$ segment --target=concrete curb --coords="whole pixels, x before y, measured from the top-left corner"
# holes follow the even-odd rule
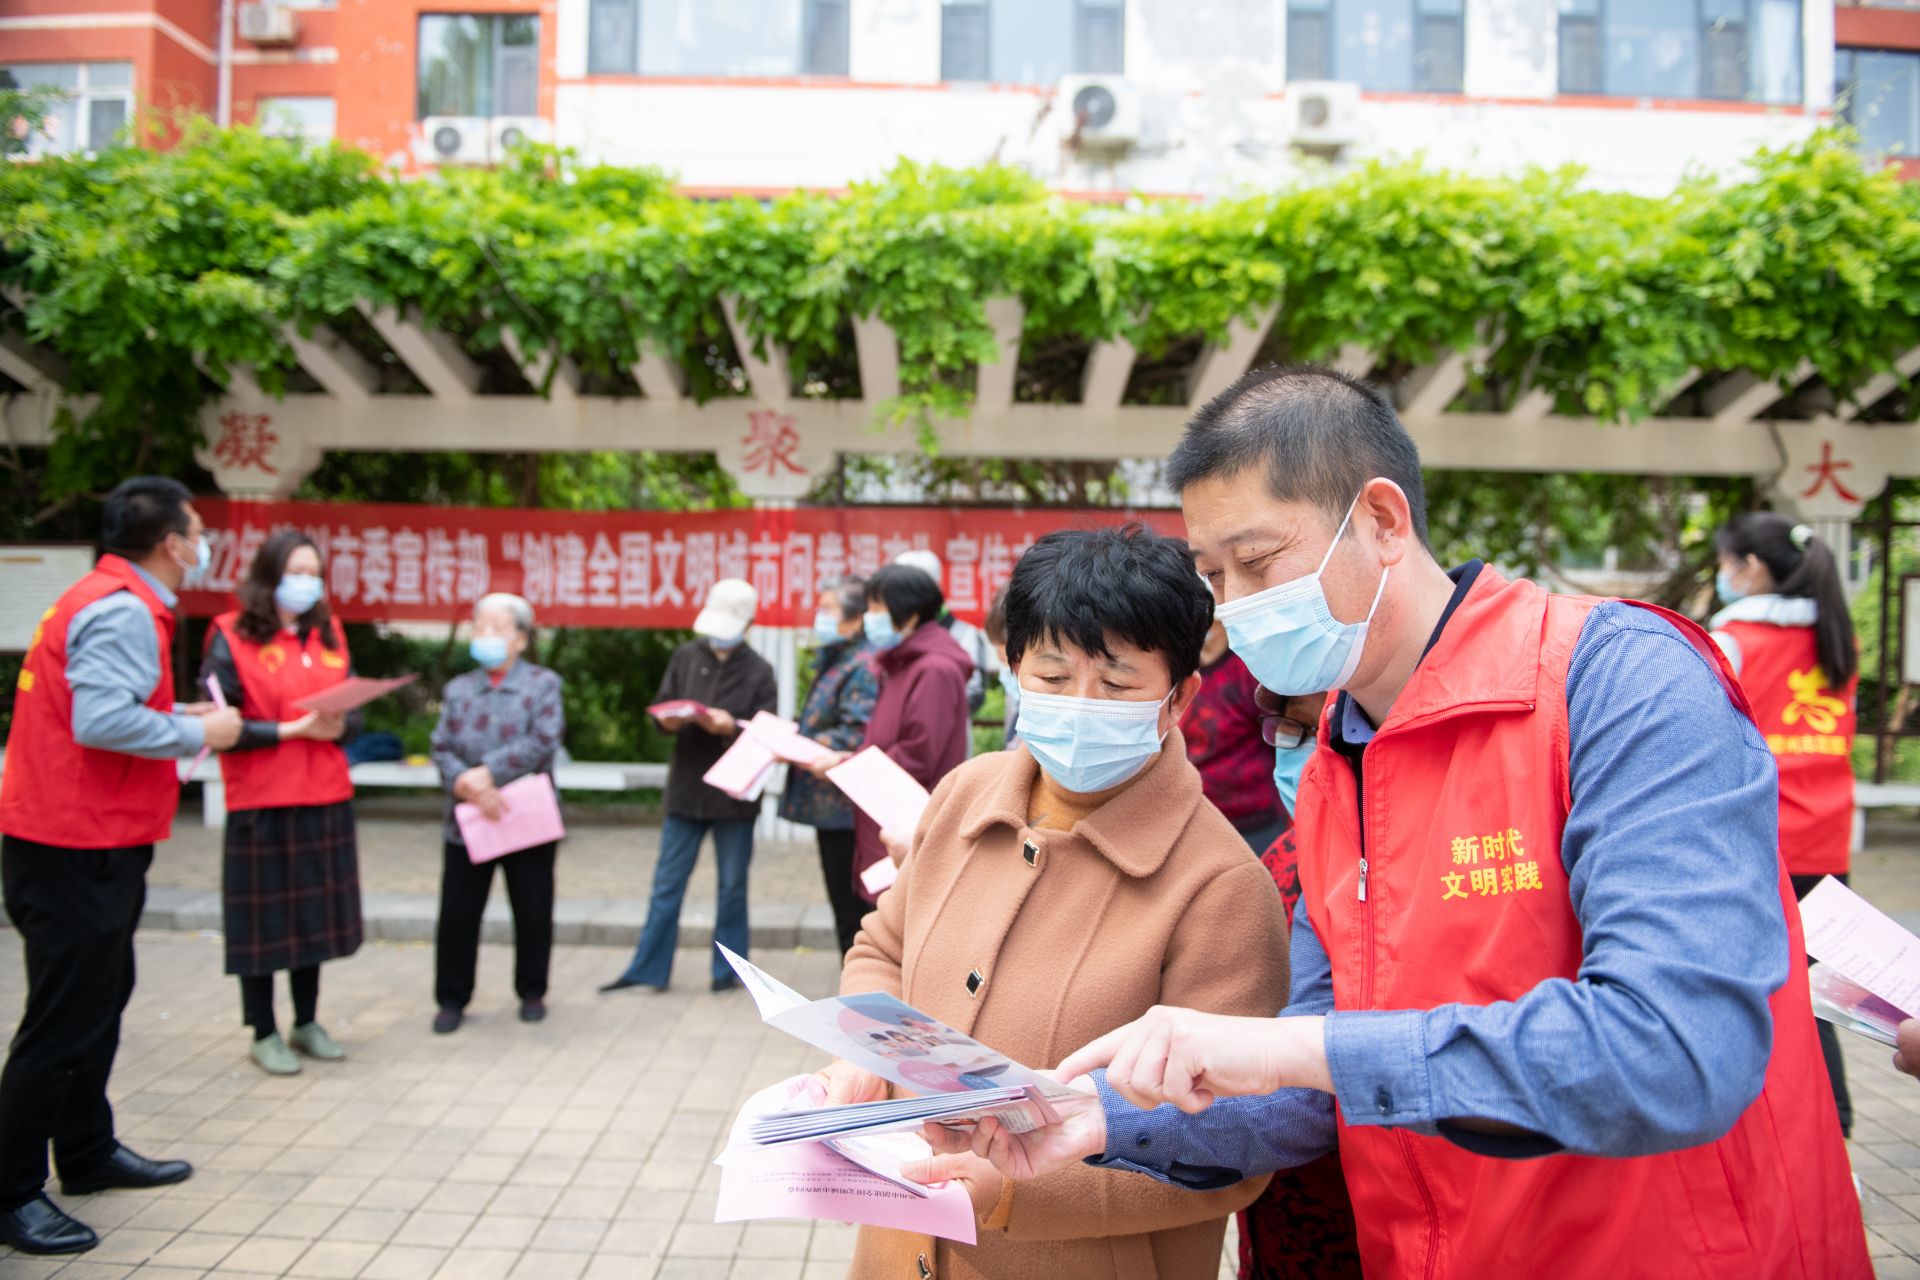
[[[557,901],[554,912],[554,942],[629,948],[636,944],[646,916],[647,902],[638,900],[573,899]],[[802,947],[827,950],[838,946],[830,907],[824,903],[754,903],[750,910],[750,942],[754,948],[787,949]],[[399,942],[432,942],[439,903],[433,895],[364,894],[362,901],[367,938]],[[222,927],[222,906],[218,892],[158,886],[149,887],[141,928],[185,932],[219,931]],[[712,943],[712,907],[686,907],[681,916],[678,946],[704,948]],[[482,939],[493,944],[513,941],[511,911],[504,901],[493,901],[483,917]],[[0,917],[0,930],[9,927]]]

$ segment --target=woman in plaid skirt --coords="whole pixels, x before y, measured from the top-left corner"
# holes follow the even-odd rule
[[[236,593],[240,608],[217,617],[210,629],[201,682],[214,679],[229,704],[240,708],[245,726],[239,744],[220,758],[228,808],[223,865],[226,972],[239,976],[244,1021],[254,1031],[250,1057],[271,1075],[296,1074],[301,1068],[295,1050],[319,1060],[338,1060],[345,1054],[316,1020],[320,963],[357,951],[363,937],[352,786],[341,741],[357,727],[358,714],[325,716],[295,704],[350,677],[351,664],[342,630],[325,603],[321,557],[315,544],[298,530],[283,530],[266,539]],[[294,1007],[294,1028],[283,1040],[274,1015],[273,973],[286,969]]]

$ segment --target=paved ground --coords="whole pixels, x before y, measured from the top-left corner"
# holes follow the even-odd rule
[[[816,1064],[809,1049],[760,1025],[746,997],[705,993],[703,952],[682,951],[674,993],[596,997],[591,988],[622,962],[623,951],[575,944],[556,949],[551,1018],[535,1027],[514,1020],[506,948],[484,948],[480,993],[467,1026],[449,1038],[429,1034],[431,952],[424,944],[376,943],[324,972],[321,1016],[351,1053],[345,1064],[310,1064],[299,1078],[268,1079],[246,1061],[234,984],[220,976],[219,940],[192,932],[145,932],[140,939],[141,975],[113,1085],[124,1137],[141,1151],[194,1158],[200,1170],[190,1182],[163,1191],[76,1198],[67,1205],[104,1234],[102,1247],[69,1263],[0,1253],[0,1277],[205,1276],[551,1278],[602,1276],[631,1280],[743,1276],[835,1280],[844,1275],[852,1232],[836,1225],[711,1223],[718,1171],[709,1163],[737,1105],[756,1087]],[[1878,1046],[1847,1038],[1860,1121],[1853,1148],[1880,1276],[1920,1278],[1920,1083],[1894,1074]],[[1882,827],[1857,876],[1863,892],[1899,912],[1920,909],[1920,827]],[[756,959],[799,990],[825,994],[834,982],[830,956],[804,948],[761,952]],[[17,1010],[24,979],[16,948],[0,944],[0,1010]]]

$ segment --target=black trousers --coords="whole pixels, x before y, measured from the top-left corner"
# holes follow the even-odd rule
[[[1816,1019],[1817,1032],[1843,1134],[1850,1138],[1853,1119],[1853,1113],[1838,1030],[1834,1024],[1824,1019]],[[1791,879],[1796,898],[1803,898],[1825,876],[1815,875],[1792,875]],[[1850,880],[1849,874],[1839,874],[1834,877],[1844,884]],[[1807,962],[1810,968],[1813,961],[1809,955]]]
[[[264,1039],[276,1033],[277,1029],[273,997],[274,978],[272,973],[239,976],[243,1022],[254,1030],[256,1039]],[[316,1021],[319,983],[319,965],[288,970],[289,985],[294,1011],[294,1026],[298,1027]]]
[[[110,1154],[117,1144],[107,1087],[119,1041],[121,1018],[135,985],[134,932],[144,907],[145,877],[153,856],[152,845],[104,850],[65,849],[7,836],[0,843],[0,885],[4,886],[7,913],[23,942],[28,989],[25,1008],[0,1077],[0,1211],[17,1207],[41,1192],[48,1176],[48,1142],[61,1169],[70,1174]]]
[[[436,938],[436,1004],[443,1008],[465,1008],[473,994],[482,921],[496,866],[502,869],[513,918],[515,949],[515,991],[522,1000],[545,996],[547,988],[553,929],[555,842],[534,847],[475,865],[463,845],[447,842],[443,848],[443,871]]]
[[[855,833],[852,829],[842,830],[816,829],[819,858],[828,898],[833,912],[839,949],[843,958],[850,949],[867,909],[856,888],[853,867],[855,848]]]

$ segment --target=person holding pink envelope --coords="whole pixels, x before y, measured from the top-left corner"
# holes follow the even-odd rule
[[[499,820],[506,811],[501,789],[531,774],[550,773],[566,729],[560,676],[525,659],[535,627],[531,604],[517,595],[494,592],[476,603],[469,652],[478,667],[449,680],[430,746],[448,794],[438,923],[436,929],[435,1034],[457,1031],[474,991],[481,923],[497,864],[504,876],[514,924],[516,991],[521,1022],[543,1020],[553,933],[555,840],[477,862],[471,857],[455,811],[460,801],[477,807],[485,818]]]
[[[221,760],[228,814],[221,867],[226,968],[241,984],[243,1022],[253,1030],[248,1056],[268,1074],[291,1075],[302,1070],[297,1052],[320,1061],[338,1061],[345,1053],[316,1019],[320,964],[353,954],[364,940],[352,783],[341,741],[358,728],[358,715],[326,715],[300,708],[301,700],[339,685],[352,674],[344,633],[327,606],[319,549],[303,532],[287,528],[267,537],[236,590],[238,607],[214,619],[200,676],[244,718],[241,739]],[[287,971],[295,1022],[284,1039],[276,1026],[273,993],[275,971]]]

